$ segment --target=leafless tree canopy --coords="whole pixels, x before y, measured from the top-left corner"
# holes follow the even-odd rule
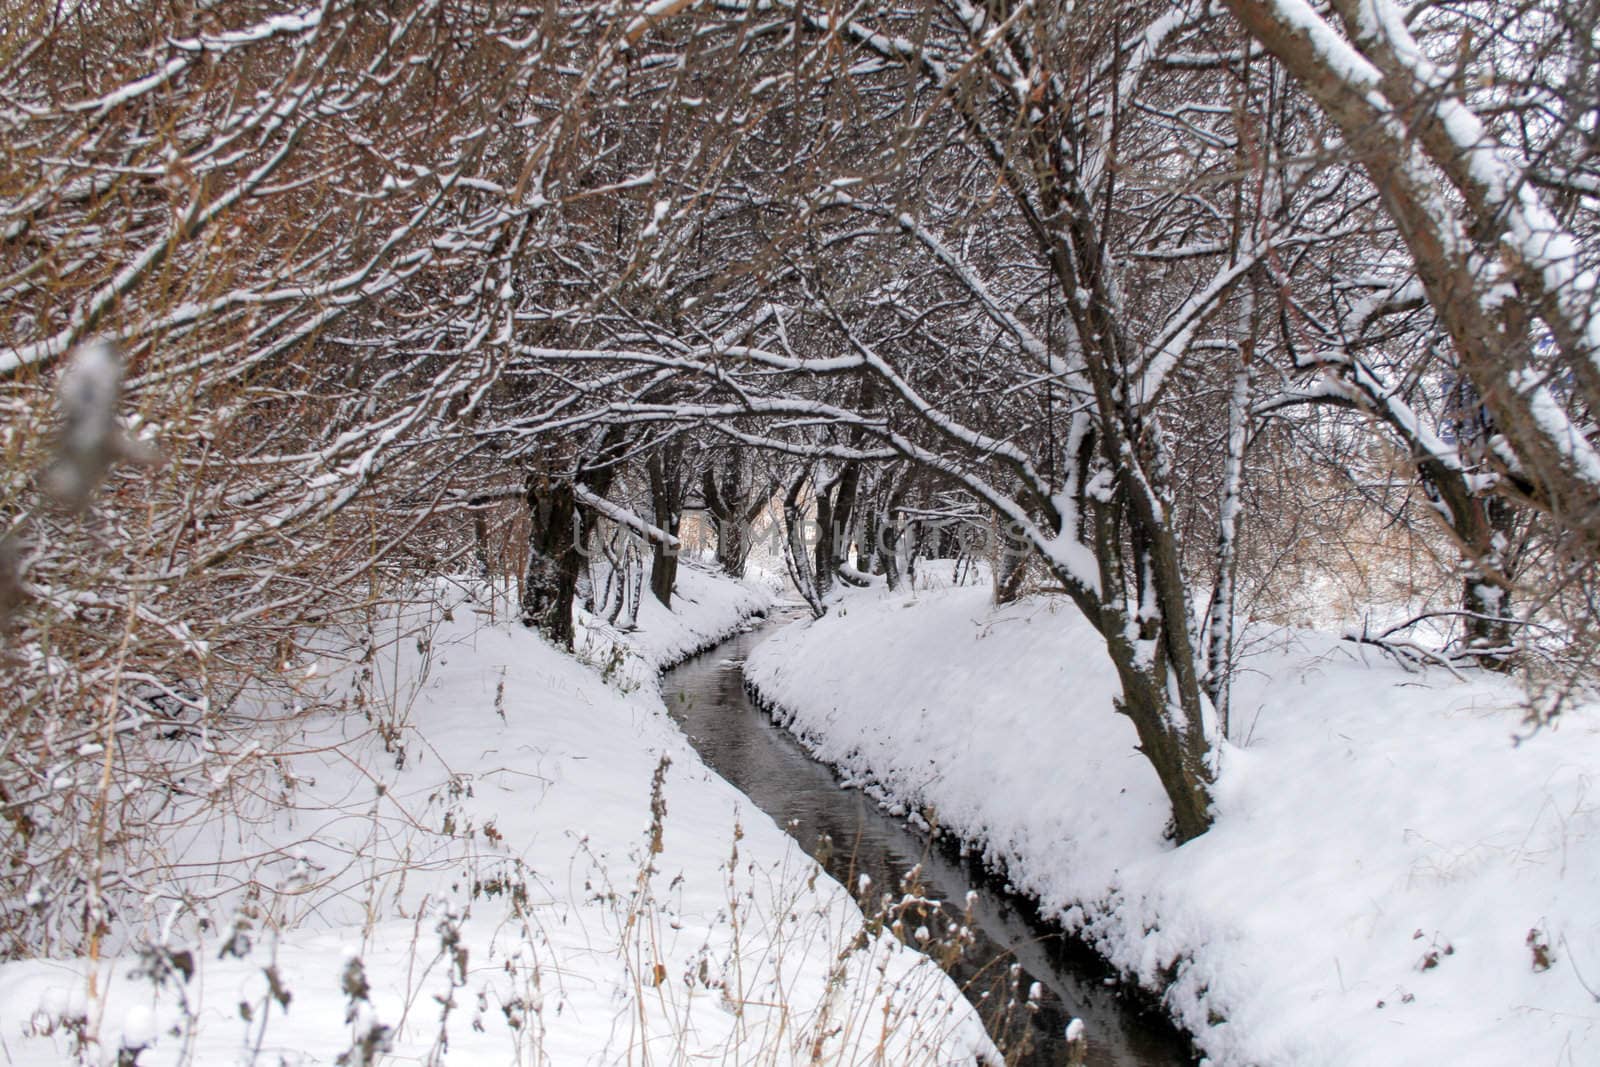
[[[1364,636],[1458,664],[1527,673],[1548,715],[1592,667],[1600,538],[1600,129],[1594,4],[1263,0],[881,5],[847,9],[803,1],[508,4],[477,0],[9,3],[0,18],[0,381],[7,468],[0,499],[2,950],[90,951],[138,901],[190,893],[149,830],[271,781],[260,707],[297,708],[296,656],[313,633],[355,633],[405,583],[472,568],[520,582],[524,620],[569,641],[575,598],[615,620],[648,589],[669,605],[684,512],[699,507],[717,524],[720,565],[743,570],[751,522],[770,506],[786,521],[790,576],[818,614],[837,582],[897,582],[920,555],[954,553],[962,530],[984,532],[1000,598],[1042,588],[1069,598],[1104,638],[1143,751],[1165,787],[1180,841],[1205,832],[1241,621],[1355,618],[1367,600],[1405,606],[1411,627]]]

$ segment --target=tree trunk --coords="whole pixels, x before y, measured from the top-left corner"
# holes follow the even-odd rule
[[[767,481],[764,488],[747,488],[742,464],[738,452],[730,452],[725,466],[723,479],[720,484],[712,467],[708,464],[702,474],[702,493],[707,510],[714,519],[717,542],[716,557],[720,568],[731,577],[742,579],[751,546],[751,525],[766,507],[776,485]]]
[[[1122,684],[1122,695],[1116,700],[1116,709],[1133,720],[1139,739],[1139,749],[1155,770],[1171,807],[1172,838],[1180,844],[1205,834],[1212,822],[1209,788],[1212,776],[1208,761],[1208,747],[1196,732],[1174,728],[1174,710],[1168,706],[1169,692],[1164,657],[1160,656],[1149,662],[1141,661],[1139,649],[1120,638],[1108,639],[1108,647]]]
[[[675,440],[663,445],[649,456],[646,464],[649,483],[654,525],[676,538],[680,531],[682,499],[682,445]],[[653,546],[653,557],[650,584],[653,596],[670,610],[671,598],[675,585],[679,559],[679,549],[657,541]]]
[[[997,605],[1010,604],[1019,598],[1026,575],[1028,560],[1031,553],[1030,546],[1024,539],[1014,536],[1002,517],[997,515],[994,520],[998,544],[995,556],[995,572],[993,582],[994,600]]]
[[[1513,567],[1509,548],[1517,509],[1513,502],[1503,497],[1478,494],[1464,503],[1465,521],[1457,523],[1457,535],[1462,538],[1464,571],[1461,608],[1465,613],[1463,649],[1486,669],[1507,673],[1514,665],[1514,642],[1512,610]]]
[[[525,626],[536,628],[554,643],[571,650],[574,637],[573,606],[586,561],[583,550],[596,525],[595,515],[579,508],[574,487],[578,482],[595,494],[604,497],[616,475],[616,462],[626,447],[628,428],[620,424],[607,429],[594,444],[591,464],[581,465],[566,478],[554,478],[546,471],[530,471],[525,480],[524,494],[530,522],[527,565],[522,592],[521,617]]]
[[[745,524],[737,519],[717,517],[716,522],[716,557],[719,568],[730,577],[743,578],[750,548]]]
[[[1235,607],[1239,530],[1245,474],[1245,455],[1250,439],[1250,416],[1255,292],[1248,289],[1239,319],[1240,363],[1235,372],[1234,387],[1230,398],[1228,433],[1218,511],[1218,528],[1215,552],[1215,584],[1206,618],[1205,687],[1217,714],[1219,735],[1227,737],[1235,629]]]
[[[892,591],[898,588],[901,577],[899,555],[901,535],[900,525],[889,509],[879,512],[873,544],[876,559],[875,572],[883,575],[888,589]]]
[[[863,508],[860,537],[857,546],[857,555],[858,565],[866,574],[881,574],[881,559],[876,547],[880,530],[881,513],[874,507]]]
[[[825,597],[832,588],[834,569],[834,539],[837,533],[834,514],[832,492],[837,479],[824,484],[817,484],[814,496],[817,530],[817,541],[813,548],[814,560],[812,571],[815,590],[819,598]]]
[[[650,584],[651,591],[657,600],[670,610],[672,594],[675,588],[679,557],[678,551],[657,542],[653,547],[652,566]],[[676,535],[676,524],[671,524],[667,531]]]
[[[901,543],[905,534],[903,521],[898,517],[899,508],[912,483],[912,479],[901,475],[897,483],[892,483],[886,496],[875,511],[876,527],[872,548],[876,558],[875,571],[884,575],[888,590],[894,590],[899,586],[901,576],[900,557]]]
[[[486,513],[481,505],[473,501],[474,557],[480,577],[488,581],[492,576],[492,571],[489,547],[490,536]]]
[[[573,607],[582,561],[578,548],[578,517],[575,497],[571,483],[549,482],[541,475],[530,474],[524,486],[530,524],[529,553],[522,594],[521,617],[524,625],[537,629],[553,643],[570,650],[574,644]]]
[[[783,510],[785,531],[785,557],[792,581],[816,618],[821,618],[826,611],[811,564],[811,558],[804,541],[804,512],[800,502],[800,496],[809,476],[807,472],[802,472],[791,484],[785,495]]]

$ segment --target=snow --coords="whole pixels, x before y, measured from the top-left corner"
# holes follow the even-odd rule
[[[796,624],[761,644],[749,658],[745,675],[812,749],[892,809],[935,811],[940,827],[957,833],[1137,982],[1164,993],[1167,1010],[1196,1037],[1211,1064],[1313,1067],[1439,1063],[1470,1065],[1600,1063],[1600,928],[1593,902],[1600,887],[1600,708],[1579,708],[1531,737],[1522,724],[1522,694],[1505,680],[1471,671],[1410,673],[1374,653],[1316,632],[1248,629],[1210,833],[1178,849],[1162,838],[1168,807],[1129,722],[1110,709],[1117,687],[1098,636],[1058,597],[993,608],[987,588],[926,591],[849,590],[824,619]]]
[[[605,1064],[641,1062],[811,1063],[815,1044],[825,1063],[970,1064],[993,1051],[957,987],[927,959],[886,934],[850,948],[863,920],[855,904],[768,818],[702,763],[664,712],[656,683],[657,670],[737,629],[772,596],[684,561],[673,613],[650,600],[634,633],[618,633],[581,614],[577,656],[556,650],[514,622],[511,600],[470,582],[441,582],[393,615],[369,685],[405,711],[380,731],[355,711],[313,717],[286,758],[286,790],[236,822],[172,844],[190,869],[213,868],[211,894],[194,878],[184,901],[152,903],[145,950],[130,936],[110,959],[41,959],[0,964],[0,1044],[8,1064],[57,1064],[72,1058],[77,1029],[93,1037],[84,1061],[114,1063],[119,1049],[143,1048],[140,1064],[366,1062],[392,1045],[394,1062]],[[321,685],[349,685],[359,675],[333,670],[324,646],[316,650]],[[251,876],[269,884],[260,893],[229,889]]]
[[[1569,461],[1574,474],[1593,485],[1600,485],[1600,454],[1571,420],[1544,382],[1544,376],[1535,371],[1525,369],[1508,373],[1512,388],[1526,395],[1529,413],[1559,454]]]
[[[1304,0],[1274,0],[1272,7],[1278,21],[1304,35],[1326,65],[1348,84],[1374,91],[1381,81],[1381,75],[1369,60],[1347,42]]]
[[[655,543],[662,544],[674,549],[679,548],[679,541],[677,537],[662,530],[619,505],[613,503],[583,486],[574,486],[574,493],[579,502],[623,526],[633,530]]]

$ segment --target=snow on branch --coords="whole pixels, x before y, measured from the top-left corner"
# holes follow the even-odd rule
[[[648,522],[631,511],[600,496],[581,484],[574,484],[573,491],[578,502],[618,524],[634,531],[654,543],[660,544],[671,550],[678,550],[681,546],[680,539]]]

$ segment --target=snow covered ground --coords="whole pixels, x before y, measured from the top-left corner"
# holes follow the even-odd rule
[[[745,674],[812,749],[893,808],[959,833],[1139,983],[1164,991],[1168,1008],[1217,1066],[1600,1064],[1600,723],[1600,708],[1579,709],[1524,741],[1518,691],[1496,677],[1408,673],[1375,652],[1308,631],[1257,632],[1235,689],[1232,743],[1226,748],[1212,831],[1178,850],[1163,841],[1166,804],[1128,721],[1110,710],[1117,685],[1098,638],[1067,603],[1043,597],[996,609],[983,587],[887,594],[882,588],[847,592],[825,619],[792,625],[757,648]]]
[[[584,618],[578,659],[555,650],[515,623],[482,592],[441,583],[434,599],[397,613],[367,686],[404,712],[396,718],[325,714],[300,725],[280,796],[262,798],[255,815],[198,832],[180,846],[189,870],[206,869],[216,895],[184,907],[152,907],[152,924],[113,959],[24,960],[0,966],[0,1063],[68,1063],[84,1036],[86,1062],[312,1064],[375,1062],[392,1045],[394,1062],[479,1064],[866,1063],[970,1064],[992,1051],[970,1008],[937,967],[887,936],[851,948],[863,921],[854,903],[772,822],[702,764],[666,715],[656,688],[657,669],[737,628],[770,597],[692,566],[682,567],[675,614],[648,603],[638,632],[620,635]],[[273,892],[226,891],[248,869]],[[274,876],[268,847],[288,847],[293,858]],[[360,676],[348,668],[326,683],[345,686]]]

